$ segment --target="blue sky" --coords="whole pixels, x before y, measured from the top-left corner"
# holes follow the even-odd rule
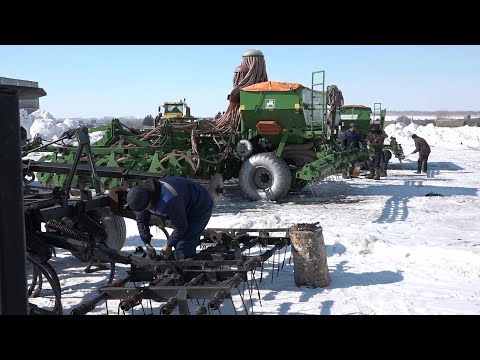
[[[295,82],[311,86],[311,71],[326,70],[326,85],[336,84],[342,91],[346,103],[372,106],[376,101],[389,110],[480,110],[479,86],[480,82],[480,46],[440,45],[376,45],[372,46],[356,45],[208,45],[151,45],[113,46],[109,45],[53,46],[0,46],[0,76],[36,81],[48,94],[40,100],[41,108],[47,110],[55,117],[145,116],[149,114],[156,116],[160,103],[186,98],[193,116],[213,116],[219,111],[225,111],[228,105],[227,95],[232,89],[233,70],[240,64],[243,52],[248,49],[259,49],[264,53],[269,80]]]

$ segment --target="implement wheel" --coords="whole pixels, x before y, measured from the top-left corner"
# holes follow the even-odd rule
[[[240,188],[250,199],[254,201],[262,199],[267,199],[273,201],[277,200],[283,197],[288,193],[292,181],[290,169],[285,161],[271,153],[261,153],[252,156],[245,161],[240,169],[239,178]]]
[[[100,222],[100,224],[104,227],[107,234],[107,238],[104,242],[108,247],[117,250],[121,250],[125,243],[126,237],[126,226],[125,221],[123,217],[112,214],[108,208],[103,208],[99,209],[96,209],[89,212],[90,216]],[[88,262],[89,260],[86,254],[71,251],[71,253],[77,258],[82,261]]]

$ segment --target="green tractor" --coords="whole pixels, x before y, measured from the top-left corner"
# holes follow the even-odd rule
[[[337,140],[340,128],[332,126],[330,119],[338,119],[341,110],[339,105],[330,103],[324,86],[325,71],[313,72],[311,89],[300,84],[268,81],[244,87],[240,90],[239,123],[228,132],[220,132],[213,121],[193,119],[186,121],[184,117],[168,117],[164,115],[154,129],[142,131],[129,128],[114,119],[110,125],[89,129],[89,132],[105,131],[103,138],[90,146],[97,166],[115,168],[124,173],[135,171],[154,173],[161,177],[174,175],[206,181],[220,173],[224,180],[238,178],[241,189],[250,200],[280,200],[290,192],[299,191],[311,181],[319,181],[330,175],[344,171],[354,161],[365,161],[368,157],[368,149],[355,149],[343,150]],[[75,145],[49,146],[44,151],[52,152],[42,158],[39,162],[64,163],[73,163],[78,149]],[[51,167],[51,172],[36,173],[42,186],[63,186],[68,176],[54,173],[55,168]],[[100,184],[105,189],[121,186],[128,187],[140,181],[133,179],[101,177]],[[79,188],[91,186],[91,177],[75,175],[71,186]]]

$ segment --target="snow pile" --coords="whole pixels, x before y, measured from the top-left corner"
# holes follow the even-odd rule
[[[441,127],[437,127],[432,124],[428,124],[423,126],[412,123],[407,126],[403,123],[399,123],[395,124],[391,124],[385,127],[386,135],[395,137],[398,142],[403,145],[409,145],[413,146],[413,140],[411,139],[411,135],[416,134],[424,139],[432,146],[436,146],[441,145],[448,148],[455,149],[469,148],[478,149],[480,148],[480,127],[474,127],[466,126],[455,128]]]
[[[89,136],[91,144],[93,144],[102,138],[105,134],[105,132],[103,131],[94,131],[96,132],[89,133]]]
[[[30,129],[29,133],[32,138],[37,134],[41,136],[43,140],[47,141],[51,141],[56,140],[68,129],[77,128],[81,126],[80,122],[78,120],[66,119],[62,122],[58,122],[48,111],[42,110],[38,110],[29,115],[31,118],[33,123]]]
[[[27,131],[27,138],[31,139],[38,133],[44,141],[54,141],[61,137],[66,130],[80,127],[82,124],[79,120],[66,118],[61,122],[57,121],[53,115],[47,111],[43,110],[37,110],[29,115],[24,109],[20,109],[20,123]],[[90,134],[91,143],[98,141],[105,133],[101,131]],[[71,144],[75,146],[77,144],[73,143]]]
[[[27,111],[23,109],[20,109],[19,115],[20,117],[20,126],[24,127],[27,133],[27,138],[31,138],[30,133],[30,129],[33,123],[33,118],[29,115]]]

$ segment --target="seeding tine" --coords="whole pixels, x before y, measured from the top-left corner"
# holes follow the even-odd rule
[[[232,306],[234,310],[235,315],[238,315],[236,310],[235,305],[233,301],[233,297],[230,298],[232,305]]]
[[[278,258],[277,265],[277,273],[276,277],[280,276],[279,275],[280,267],[280,251],[278,251],[277,254]]]
[[[275,269],[275,254],[273,254],[272,259],[272,277],[271,282],[273,282],[274,275]]]
[[[247,287],[249,294],[250,295],[251,295],[253,287],[253,281],[251,278],[249,283],[247,279]],[[251,271],[251,277],[254,278],[255,276],[255,270]]]
[[[255,278],[254,280],[257,291],[260,304],[261,308],[262,306],[262,305],[260,293],[258,284]]]
[[[153,309],[152,301],[153,300],[149,299],[150,308],[151,312],[151,316],[152,315],[154,314]]]
[[[284,263],[285,265],[286,255],[287,249],[287,245],[284,247],[285,251],[284,249],[284,254],[281,268],[283,271]]]
[[[261,274],[259,282],[261,283],[263,279],[263,271],[264,267],[263,266],[263,262],[261,265]]]
[[[108,304],[108,300],[105,300],[106,314],[107,315],[109,315]]]
[[[110,262],[110,272],[109,279],[107,285],[111,284],[113,282],[115,273],[115,262]]]
[[[253,315],[253,301],[250,290],[248,293],[250,300],[252,312]]]
[[[250,298],[252,306],[252,315],[253,313],[253,301],[252,296],[253,294],[254,284],[258,291],[258,288],[258,284],[256,279],[255,272],[252,273],[251,285],[251,289]],[[261,297],[260,296],[259,292],[258,292],[258,296]],[[261,304],[261,302],[260,298],[259,299]]]
[[[242,296],[245,292],[246,282],[243,282],[242,291]],[[240,294],[240,290],[239,288],[239,292]],[[248,279],[247,280],[248,282]]]
[[[241,299],[242,303],[246,313],[247,316],[248,314],[248,310],[244,301],[243,295],[240,292],[240,290],[237,286],[237,289],[239,293],[239,295]]]

